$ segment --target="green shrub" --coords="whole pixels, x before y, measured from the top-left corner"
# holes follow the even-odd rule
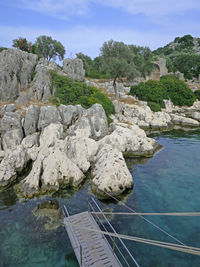
[[[194,92],[195,95],[198,100],[200,100],[200,90],[198,90]]]
[[[152,102],[157,104],[157,108],[159,105],[160,109],[165,106],[164,105],[163,99],[165,99],[165,89],[162,84],[158,81],[148,80],[150,81],[144,82],[146,83],[142,82],[135,86],[132,86],[130,92],[131,95],[135,95],[141,100],[146,101],[152,103]]]
[[[187,84],[186,84],[182,81],[179,80],[176,76],[172,75],[167,75],[162,77],[161,76],[160,82],[163,86],[165,89],[165,95],[166,99],[171,99],[174,105],[183,106],[192,106],[196,98],[194,94]]]
[[[132,86],[130,92],[131,95],[136,95],[140,100],[147,101],[149,106],[150,107],[152,111],[160,111],[162,107],[163,108],[165,107],[164,104],[164,99],[171,99],[171,100],[175,105],[182,106],[184,105],[189,106],[193,105],[194,102],[196,98],[195,95],[189,87],[184,82],[179,80],[176,76],[172,75],[167,75],[162,77],[161,76],[160,82],[158,81],[154,81],[150,80],[144,83],[144,82],[140,83],[136,86]]]
[[[51,100],[54,104],[58,105],[63,104],[67,105],[72,104],[72,105],[81,104],[84,108],[88,108],[92,106],[93,104],[98,103],[102,105],[108,118],[109,118],[109,115],[113,114],[115,111],[114,107],[112,103],[107,96],[103,94],[100,90],[94,87],[88,86],[84,83],[78,82],[74,82],[66,76],[58,75],[55,71],[51,71],[52,88],[55,88],[55,92],[54,97],[51,98]]]

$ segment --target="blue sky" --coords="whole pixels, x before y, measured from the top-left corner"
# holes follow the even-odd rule
[[[0,8],[1,12],[0,21],[0,46],[4,46],[11,47],[13,39],[20,37],[25,37],[30,41],[34,42],[36,38],[41,35],[47,35],[61,42],[65,47],[67,52],[65,57],[74,57],[76,53],[81,52],[93,57],[98,56],[100,48],[104,42],[112,39],[116,41],[122,41],[128,44],[133,44],[145,46],[155,49],[168,43],[173,40],[176,36],[181,36],[185,34],[191,34],[196,37],[200,37],[199,31],[200,27],[200,0],[108,0],[0,0]]]

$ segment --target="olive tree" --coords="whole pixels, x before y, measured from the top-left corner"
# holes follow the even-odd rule
[[[112,40],[111,40],[107,42],[104,42],[103,46],[101,48],[101,55],[103,59],[104,68],[106,69],[106,72],[110,74],[113,78],[113,85],[115,93],[115,97],[117,100],[118,96],[118,95],[116,83],[117,79],[125,77],[129,79],[134,78],[140,75],[139,71],[138,71],[136,66],[134,63],[134,55],[129,46],[125,44],[122,42],[116,42]]]
[[[55,59],[54,60],[58,57],[60,61],[61,60],[64,58],[65,53],[65,49],[61,42],[52,39],[52,37],[43,35],[37,38],[35,44],[37,48],[37,53],[39,57],[42,57],[50,61],[51,59]]]

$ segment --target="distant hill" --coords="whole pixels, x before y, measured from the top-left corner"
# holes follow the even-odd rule
[[[176,37],[173,42],[171,42],[165,46],[157,49],[152,52],[156,56],[162,57],[166,58],[167,62],[167,67],[169,72],[180,72],[184,74],[185,79],[194,79],[200,77],[200,38],[193,37],[190,35],[185,35],[182,37]]]
[[[200,38],[192,37],[192,36],[188,34],[189,35],[185,35],[182,37],[176,37],[173,42],[171,42],[165,46],[163,47],[161,47],[153,51],[153,54],[156,55],[163,55],[167,56],[178,52],[182,52],[186,53],[190,52],[191,53],[200,54]]]

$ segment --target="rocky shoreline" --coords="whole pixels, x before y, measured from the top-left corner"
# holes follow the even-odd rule
[[[39,195],[57,191],[62,187],[79,187],[89,175],[92,191],[102,197],[107,197],[104,192],[114,195],[118,195],[133,187],[133,179],[128,169],[125,161],[125,157],[151,157],[161,146],[153,139],[147,136],[148,131],[163,131],[172,129],[176,127],[196,128],[200,127],[200,102],[196,101],[192,107],[176,107],[168,100],[164,101],[166,108],[159,112],[152,112],[145,102],[140,101],[134,97],[126,95],[122,85],[119,101],[113,100],[116,113],[111,116],[113,122],[109,125],[103,107],[99,104],[94,104],[90,109],[85,109],[79,105],[61,105],[57,107],[49,104],[47,99],[52,96],[54,89],[50,85],[49,70],[53,69],[66,76],[68,71],[73,78],[75,72],[83,81],[83,75],[82,66],[72,72],[70,66],[71,62],[65,61],[65,71],[58,68],[55,63],[48,63],[43,60],[38,61],[36,57],[27,55],[27,53],[18,51],[10,51],[1,52],[0,61],[1,65],[0,76],[6,78],[1,84],[0,91],[1,100],[7,101],[9,98],[13,103],[0,106],[0,188],[5,188],[13,184],[21,196],[29,198]],[[21,63],[21,69],[17,69],[9,62],[10,54],[15,57],[16,64]],[[32,70],[35,70],[35,76],[31,82],[30,78]],[[3,88],[7,88],[7,93],[3,92]],[[21,73],[25,68],[28,73]],[[6,57],[7,63],[3,65]],[[11,67],[7,71],[9,63]],[[28,65],[33,66],[28,69]]]

